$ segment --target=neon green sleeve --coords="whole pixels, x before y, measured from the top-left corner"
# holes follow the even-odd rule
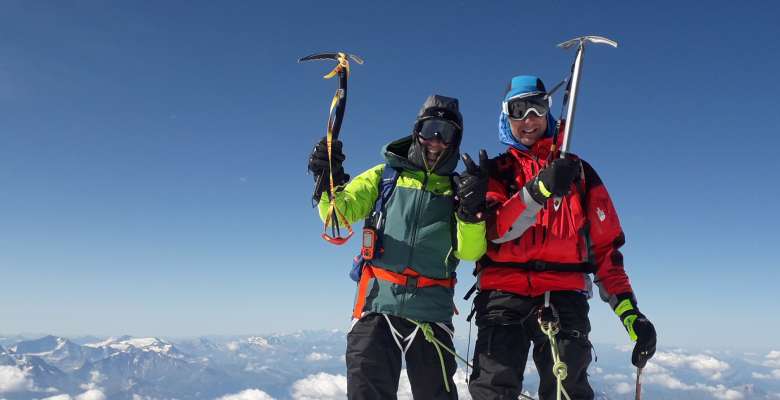
[[[364,172],[357,176],[336,193],[336,208],[340,211],[350,224],[352,224],[367,217],[372,210],[378,195],[379,182],[382,176],[384,168],[384,164],[380,164]],[[326,191],[322,196],[318,205],[320,218],[325,222],[330,204],[329,196]]]
[[[468,261],[476,261],[482,257],[485,253],[487,248],[486,233],[486,223],[483,221],[476,223],[470,223],[462,221],[456,215],[457,223],[457,248],[454,255],[461,260]]]

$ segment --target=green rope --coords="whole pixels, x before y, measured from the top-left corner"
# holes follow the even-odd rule
[[[433,331],[433,326],[426,322],[418,322],[412,319],[407,318],[406,320],[418,326],[422,331],[426,341],[430,342],[436,350],[439,355],[439,362],[441,365],[441,374],[444,381],[444,387],[449,394],[450,388],[449,380],[447,378],[447,369],[444,365],[444,355],[442,355],[441,349],[443,349],[468,366],[469,368],[474,369],[474,366],[470,364],[467,360],[441,342],[441,340],[437,339]],[[524,399],[535,400],[533,397],[530,397],[520,393],[520,397]],[[571,400],[568,395],[566,393],[566,399]],[[558,386],[561,387],[561,383],[559,379]],[[566,369],[566,364],[561,363]]]
[[[438,353],[442,370],[443,379],[447,392],[450,392],[450,390],[446,373],[446,368],[444,364],[443,356],[441,349],[445,350],[451,354],[470,368],[474,369],[473,365],[469,363],[466,359],[459,355],[452,349],[451,349],[435,337],[433,327],[428,323],[421,323],[408,318],[407,320],[419,327],[422,331],[426,340],[434,345]],[[520,393],[519,396],[524,399],[535,400],[533,398]],[[567,393],[567,399],[569,399]]]
[[[443,356],[441,349],[445,350],[461,361],[470,368],[474,368],[468,361],[447,346],[438,339],[435,336],[433,328],[430,324],[425,322],[421,323],[408,318],[406,319],[411,322],[421,329],[426,340],[434,345],[438,353],[442,370],[443,378],[446,391],[450,392]]]
[[[540,317],[539,321],[540,327],[542,331],[548,338],[551,347],[551,351],[554,364],[553,363],[552,371],[557,381],[557,400],[561,400],[561,395],[562,393],[567,400],[571,400],[571,399],[563,386],[563,380],[565,380],[567,376],[567,366],[564,362],[560,360],[560,355],[555,336],[559,331],[559,327],[557,322],[543,322]]]
[[[446,369],[443,357],[440,346],[444,346],[435,338],[435,334],[432,326],[428,323],[417,323],[423,333],[426,340],[427,341],[433,344],[438,354],[440,362],[445,388],[448,393],[450,392],[450,389],[447,377]]]

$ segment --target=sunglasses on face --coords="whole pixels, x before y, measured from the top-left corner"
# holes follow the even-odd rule
[[[418,133],[419,137],[425,140],[430,140],[437,138],[446,144],[451,144],[456,141],[460,133],[460,127],[447,120],[432,118],[423,121],[420,126]]]
[[[522,120],[532,113],[539,117],[546,115],[548,111],[548,105],[546,101],[538,98],[532,99],[517,99],[506,101],[502,103],[503,111],[507,114],[510,119],[517,120]]]

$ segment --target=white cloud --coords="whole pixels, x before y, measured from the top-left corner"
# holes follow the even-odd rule
[[[780,351],[774,350],[772,350],[765,356],[766,360],[763,364],[765,366],[773,368],[780,368]]]
[[[95,390],[95,391],[99,391],[102,389],[97,385],[105,379],[100,373],[100,372],[96,370],[92,370],[90,373],[90,382],[80,385],[80,387],[88,392]]]
[[[90,372],[90,380],[91,382],[96,384],[101,382],[105,379],[98,370],[94,370]]]
[[[54,396],[50,397],[47,397],[41,400],[71,400],[73,399],[70,395],[66,394],[63,394]]]
[[[137,394],[133,394],[132,396],[132,400],[159,400],[159,399],[148,396],[142,396]]]
[[[710,375],[710,379],[716,380],[722,378],[722,373],[730,368],[729,364],[725,362],[708,355],[695,355],[689,357],[689,365],[703,375]]]
[[[706,391],[712,394],[716,399],[723,400],[739,400],[744,399],[744,395],[742,393],[732,389],[727,388],[723,385],[719,384],[715,386],[709,386],[700,384],[696,384],[696,388]]]
[[[258,389],[248,389],[238,393],[222,396],[216,400],[273,400],[273,398],[266,393]]]
[[[754,372],[752,373],[752,377],[758,379],[780,379],[780,369],[776,369],[769,372],[771,373],[765,374]]]
[[[602,377],[606,380],[626,380],[630,379],[629,376],[628,376],[624,374],[607,374]]]
[[[653,361],[649,361],[643,370],[644,376],[651,374],[668,374],[669,370],[657,364]],[[635,377],[635,374],[631,374],[634,375]]]
[[[651,374],[643,375],[642,380],[644,383],[651,384],[656,384],[665,387],[669,389],[680,390],[690,390],[694,389],[694,386],[688,385],[671,375],[667,373],[660,373],[656,374]]]
[[[14,366],[0,366],[0,393],[18,392],[33,389],[33,383],[29,376],[28,371],[20,369]]]
[[[329,354],[316,352],[312,352],[305,357],[306,361],[312,362],[321,361],[325,361],[329,360],[333,358],[333,356],[329,355]]]
[[[294,383],[292,389],[292,398],[295,400],[327,400],[344,399],[346,396],[346,377],[342,375],[333,375],[325,373],[319,373],[308,377]],[[458,391],[459,400],[471,400],[468,389],[465,370],[458,369],[453,377],[456,387],[451,389]],[[402,369],[400,377],[397,395],[397,400],[413,400],[412,393],[406,369]]]
[[[342,399],[346,397],[347,386],[346,377],[342,375],[333,375],[325,373],[318,373],[297,381],[292,386],[292,398],[295,400],[329,400]]]
[[[633,344],[626,344],[622,345],[619,345],[615,346],[615,349],[622,352],[632,352],[633,350]]]
[[[617,384],[616,384],[614,388],[615,391],[619,394],[624,394],[633,393],[635,388],[630,384],[625,382],[621,382]]]
[[[656,363],[669,367],[675,368],[688,367],[693,369],[702,375],[710,379],[715,380],[722,378],[722,373],[729,369],[730,365],[723,361],[719,360],[712,356],[704,354],[697,354],[691,355],[674,352],[658,352],[653,359]]]
[[[472,400],[472,399],[468,390],[468,385],[466,382],[466,373],[464,369],[457,369],[453,377],[454,382],[456,387],[450,390],[457,390],[459,400]],[[398,395],[397,400],[413,400],[410,381],[409,381],[406,369],[403,369],[400,377]]]
[[[672,390],[698,390],[707,392],[714,398],[720,400],[740,400],[745,397],[741,392],[728,388],[721,384],[713,386],[700,383],[688,384],[673,376],[671,372],[665,368],[649,362],[646,368],[642,379],[645,384],[656,384]],[[659,360],[657,361],[667,363],[670,367],[675,366],[683,367],[688,366],[701,372],[723,367],[718,363],[713,363],[708,360],[703,360],[698,356],[686,356],[677,354],[678,357],[669,357],[665,360]],[[719,375],[720,371],[715,373]]]
[[[469,393],[468,389],[468,385],[466,381],[467,376],[465,370],[458,369],[453,377],[453,379],[457,386],[458,396],[460,400],[470,400],[472,399]]]
[[[106,400],[106,397],[102,390],[102,388],[97,385],[105,379],[105,377],[101,375],[99,371],[95,370],[90,372],[90,381],[87,383],[79,385],[81,389],[85,390],[85,392],[75,397],[74,400]]]
[[[106,396],[101,390],[97,389],[90,389],[85,392],[75,397],[75,400],[106,400]]]
[[[238,350],[240,346],[238,342],[233,341],[226,344],[226,347],[229,351],[234,352]]]

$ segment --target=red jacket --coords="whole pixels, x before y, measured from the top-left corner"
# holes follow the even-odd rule
[[[582,160],[581,178],[575,181],[569,194],[562,199],[557,210],[552,199],[541,207],[530,199],[523,189],[526,182],[533,179],[546,164],[552,139],[541,139],[527,152],[513,148],[491,160],[489,186],[487,195],[489,210],[487,233],[489,241],[486,255],[477,263],[478,287],[482,290],[501,290],[527,296],[537,296],[549,291],[567,290],[590,291],[590,279],[581,269],[585,267],[595,274],[595,282],[599,285],[604,301],[614,300],[616,294],[631,293],[632,289],[623,267],[623,257],[619,250],[624,243],[624,237],[617,214],[605,187],[593,168]],[[541,271],[542,265],[550,267],[553,263],[558,268],[575,267],[581,272]]]

